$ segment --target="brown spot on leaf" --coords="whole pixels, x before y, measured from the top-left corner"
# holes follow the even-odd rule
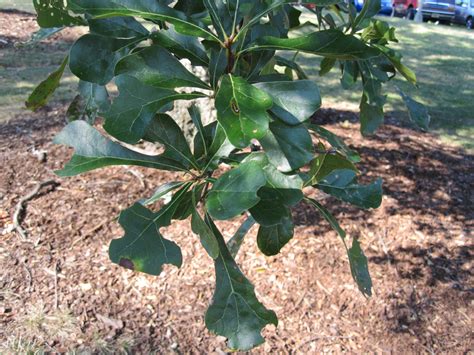
[[[119,264],[121,266],[130,270],[135,270],[134,264],[133,261],[129,260],[130,259],[121,258]]]

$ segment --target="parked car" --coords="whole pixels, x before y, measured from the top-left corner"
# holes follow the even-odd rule
[[[423,20],[433,20],[447,22],[453,22],[455,17],[455,0],[429,0],[423,2],[422,9]]]
[[[382,14],[389,15],[391,14],[393,9],[391,0],[380,0],[381,2],[381,9],[378,14]],[[354,4],[357,10],[357,11],[361,11],[362,8],[364,3],[364,0],[354,0]]]
[[[407,17],[409,20],[413,20],[416,14],[416,12],[418,8],[418,0],[394,0],[393,2],[393,6],[394,14],[397,16]]]
[[[474,29],[474,0],[457,0],[455,4],[455,11],[454,22],[460,24],[465,25],[469,29]]]

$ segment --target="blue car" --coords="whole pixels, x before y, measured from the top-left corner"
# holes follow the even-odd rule
[[[393,9],[391,0],[380,0],[381,2],[381,9],[379,12],[379,14],[389,15],[391,14]],[[357,11],[361,11],[361,10],[363,6],[364,0],[354,0],[354,4],[357,10]]]

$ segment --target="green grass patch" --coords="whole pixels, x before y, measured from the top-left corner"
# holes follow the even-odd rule
[[[428,107],[432,120],[431,129],[440,135],[443,140],[460,145],[469,150],[474,150],[474,32],[459,26],[436,25],[432,23],[416,23],[399,18],[381,17],[397,29],[396,33],[400,43],[391,45],[395,49],[400,50],[404,55],[404,63],[414,70],[418,78],[419,89],[408,83],[400,76],[387,86],[388,102],[386,112],[402,120],[408,120],[408,114],[400,97],[395,90],[397,86],[417,100],[424,104]],[[343,90],[340,84],[340,73],[335,67],[330,73],[323,77],[319,77],[318,73],[320,60],[310,55],[300,54],[299,61],[310,76],[315,79],[320,87],[325,105],[357,110],[360,100],[360,90]]]
[[[14,9],[22,11],[32,12],[34,11],[33,0],[0,0],[0,9]]]

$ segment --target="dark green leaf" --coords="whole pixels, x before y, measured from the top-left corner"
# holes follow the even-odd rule
[[[227,66],[227,59],[226,50],[222,48],[218,49],[212,49],[211,52],[210,58],[209,71],[210,81],[212,88],[216,89],[218,85],[219,81],[221,77],[225,73]]]
[[[264,91],[271,96],[274,104],[271,109],[274,114],[285,123],[291,125],[297,125],[309,119],[321,106],[321,98],[318,86],[313,81],[307,80],[301,80],[297,81],[271,82],[254,84],[254,86]]]
[[[86,82],[81,80],[79,83],[79,90],[80,94],[75,98],[73,102],[69,107],[67,113],[68,121],[71,122],[75,120],[83,119],[93,125],[98,114],[106,112],[110,107],[109,95],[105,87],[92,83]]]
[[[371,135],[383,124],[384,120],[384,116],[383,107],[376,105],[374,106],[369,104],[367,96],[363,94],[360,106],[360,111],[361,131],[363,135]]]
[[[196,87],[208,90],[209,86],[193,74],[188,71],[179,61],[165,49],[157,45],[153,45],[122,58],[117,64],[115,68],[115,75],[119,75],[123,74],[134,77],[144,84],[155,87],[171,89],[181,87]]]
[[[306,202],[307,201],[312,205],[318,209],[319,211],[328,222],[330,225],[338,234],[343,240],[344,241],[346,237],[346,233],[341,227],[338,222],[335,218],[325,207],[315,200],[310,198],[306,198]]]
[[[399,90],[400,95],[401,95],[408,110],[410,120],[414,123],[419,127],[428,131],[431,118],[426,107],[422,104],[414,100],[403,92]]]
[[[328,58],[326,57],[321,61],[319,75],[322,76],[330,72],[335,65],[336,63],[336,59],[334,58]]]
[[[311,178],[311,183],[312,185],[316,184],[330,174],[335,171],[341,169],[346,169],[351,170],[357,173],[358,171],[352,162],[342,155],[335,153],[336,154],[328,153],[324,153],[315,158],[311,164],[311,169],[309,174]]]
[[[196,127],[197,133],[194,139],[194,155],[197,159],[208,156],[208,149],[209,149],[213,139],[212,129],[206,129],[203,125],[200,112],[198,107],[194,104],[188,108],[189,115],[190,115],[194,125]]]
[[[293,224],[291,220],[291,216],[286,216],[277,223],[273,225],[269,226],[260,226],[257,236],[257,243],[260,250],[264,254],[268,256],[273,256],[279,254],[281,250],[293,237],[294,232],[294,228]]]
[[[114,76],[114,68],[118,61],[131,49],[133,45],[142,40],[134,38],[130,39],[125,39],[113,38],[95,34],[86,34],[77,40],[72,47],[70,51],[70,68],[73,73],[82,80],[102,85],[108,84]]]
[[[250,215],[241,225],[233,236],[227,243],[227,247],[232,257],[236,258],[245,237],[256,222]]]
[[[359,72],[358,67],[356,62],[352,61],[347,61],[343,63],[343,74],[341,79],[341,83],[342,87],[346,90],[352,89],[352,88],[357,81],[357,79]]]
[[[365,295],[370,297],[372,294],[372,283],[368,268],[367,258],[364,254],[361,248],[358,240],[354,238],[352,245],[348,252],[351,270],[352,275],[356,282],[360,291]]]
[[[26,103],[27,108],[34,111],[41,107],[45,105],[56,90],[58,88],[66,66],[68,61],[69,57],[66,57],[63,61],[59,68],[48,76],[48,78],[41,82],[34,90],[30,95]]]
[[[242,273],[227,249],[224,239],[211,220],[208,217],[207,221],[218,241],[220,252],[219,257],[215,260],[216,278],[216,288],[211,305],[206,313],[205,321],[208,329],[212,332],[228,338],[228,347],[231,349],[238,349],[244,351],[249,350],[256,346],[261,344],[264,340],[259,332],[268,324],[272,324],[277,325],[278,321],[276,315],[273,311],[267,309],[260,303],[256,297],[253,286]]]
[[[369,185],[359,185],[356,181],[356,173],[352,170],[343,169],[339,170],[336,170],[327,176],[315,186],[319,189],[341,200],[365,209],[373,208],[377,208],[381,205],[382,199],[382,180],[378,179]]]
[[[166,5],[154,0],[68,0],[68,8],[77,13],[88,13],[92,15],[96,18],[105,18],[121,16],[141,17],[147,19],[163,21],[168,22],[174,25],[176,31],[183,34],[202,37],[214,40],[218,40],[216,36],[196,21],[193,20],[180,11],[173,9]]]
[[[69,163],[62,170],[55,172],[60,176],[72,176],[107,166],[116,165],[135,165],[171,171],[183,171],[184,169],[173,161],[159,156],[150,156],[139,153],[126,148],[117,143],[113,142],[102,135],[85,121],[74,121],[66,126],[55,138],[54,143],[67,145],[75,148],[75,154]]]
[[[165,146],[165,151],[161,156],[174,161],[182,166],[186,169],[194,168],[198,170],[199,168],[190,149],[185,137],[182,131],[175,121],[168,114],[156,114],[150,124],[146,129],[144,140],[155,143],[159,143]]]
[[[102,19],[89,19],[88,21],[91,33],[99,34],[103,36],[119,38],[128,38],[145,37],[149,35],[149,31],[142,25],[138,21],[131,17],[117,17]]]
[[[196,190],[193,190],[193,209],[192,214],[191,225],[192,229],[195,234],[199,235],[201,243],[209,255],[212,259],[216,259],[219,255],[219,246],[216,237],[210,227],[204,221],[199,213],[197,205],[198,201],[198,197],[196,195]]]
[[[170,203],[165,206],[158,212],[154,213],[138,203],[121,213],[119,221],[125,232],[124,237],[112,241],[110,245],[109,252],[110,259],[115,263],[119,265],[136,271],[140,271],[152,275],[160,275],[163,264],[170,264],[180,267],[182,263],[182,256],[180,248],[174,243],[164,238],[160,232],[160,228],[165,227],[170,225],[172,217],[178,206],[181,198],[189,190],[190,183],[179,191],[173,198]]]
[[[250,161],[242,164],[237,168],[231,170],[220,177],[214,185],[208,195],[206,205],[210,215],[214,218],[220,220],[226,220],[237,216],[256,205],[260,200],[256,193],[266,182],[265,176],[263,171],[257,162]]]
[[[193,65],[202,66],[209,66],[209,60],[204,47],[198,39],[194,37],[184,35],[177,33],[174,29],[170,28],[171,29],[154,32],[151,37],[154,43],[163,47],[181,58],[189,59]]]
[[[318,134],[318,136],[322,138],[327,141],[330,145],[347,158],[354,163],[360,162],[360,157],[357,152],[354,151],[347,146],[341,138],[324,128],[320,126],[312,124],[307,124],[308,128]]]
[[[375,45],[390,61],[400,74],[402,74],[406,79],[406,80],[415,85],[417,81],[415,73],[401,62],[402,58],[401,54],[391,49],[381,45]]]
[[[350,60],[366,59],[380,55],[380,53],[377,49],[369,47],[363,42],[351,35],[347,35],[340,31],[331,29],[311,33],[311,34],[301,37],[289,38],[265,37],[257,41],[257,45],[246,50],[246,51],[275,49],[276,50],[293,50],[305,52],[331,58]]]
[[[277,65],[283,66],[291,69],[296,72],[297,75],[299,80],[305,80],[309,78],[303,69],[299,64],[292,60],[289,60],[285,58],[279,56],[275,56],[274,58],[276,62]]]
[[[228,138],[233,145],[240,148],[244,148],[248,146],[252,139],[258,139],[263,137],[268,131],[268,127],[270,119],[266,111],[272,106],[272,100],[270,96],[264,92],[251,85],[242,78],[229,75],[225,75],[222,80],[216,98],[217,119],[224,129]]]
[[[190,100],[206,96],[201,93],[178,93],[172,90],[145,85],[136,79],[130,76],[123,75],[116,78],[116,83],[120,92],[119,97],[115,99],[109,111],[105,116],[106,120],[104,127],[111,135],[124,142],[132,144],[136,143],[143,137],[148,126],[157,112],[168,104],[176,100]]]
[[[307,130],[303,125],[291,126],[279,121],[275,121],[270,124],[270,130],[267,135],[260,140],[261,143],[271,163],[277,167],[281,172],[288,172],[302,167],[313,159],[313,146],[311,138]]]

